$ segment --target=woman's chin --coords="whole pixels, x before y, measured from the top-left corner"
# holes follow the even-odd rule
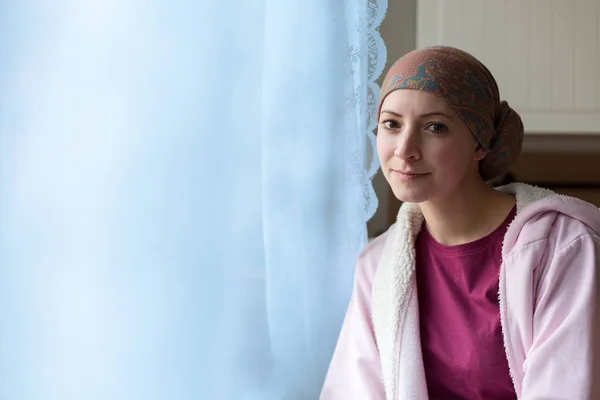
[[[394,185],[390,187],[396,198],[403,202],[412,203],[421,203],[426,201],[432,197],[432,192],[431,187],[409,187],[397,185]]]

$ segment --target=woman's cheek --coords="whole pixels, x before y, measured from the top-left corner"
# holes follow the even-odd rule
[[[377,137],[377,150],[380,162],[385,162],[391,158],[393,154],[394,150],[394,145],[393,138],[388,135],[384,133],[379,133]]]

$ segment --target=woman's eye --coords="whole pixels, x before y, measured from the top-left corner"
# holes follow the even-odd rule
[[[400,127],[400,125],[395,121],[391,120],[387,120],[383,122],[383,126],[387,129],[396,129]]]
[[[445,125],[437,123],[433,123],[435,124],[430,124],[428,127],[428,129],[434,133],[442,133],[446,131],[447,129],[447,127]]]

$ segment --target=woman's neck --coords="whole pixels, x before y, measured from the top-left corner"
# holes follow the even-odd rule
[[[472,242],[488,235],[503,223],[515,203],[515,198],[511,195],[497,191],[482,181],[481,181],[467,187],[460,187],[451,194],[422,203],[420,207],[425,219],[426,226],[431,235],[439,242],[445,245],[455,245]]]

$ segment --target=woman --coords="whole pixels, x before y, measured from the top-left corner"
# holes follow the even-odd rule
[[[497,84],[486,67],[469,54],[451,47],[432,47],[411,52],[396,62],[387,74],[380,99],[377,145],[382,170],[395,196],[404,202],[393,227],[367,245],[359,257],[352,297],[321,396],[321,400],[522,399],[587,400],[591,381],[591,329],[596,291],[595,280],[600,258],[600,211],[589,203],[524,184],[513,184],[494,189],[485,182],[504,174],[520,152],[524,129],[519,115],[500,99]]]

